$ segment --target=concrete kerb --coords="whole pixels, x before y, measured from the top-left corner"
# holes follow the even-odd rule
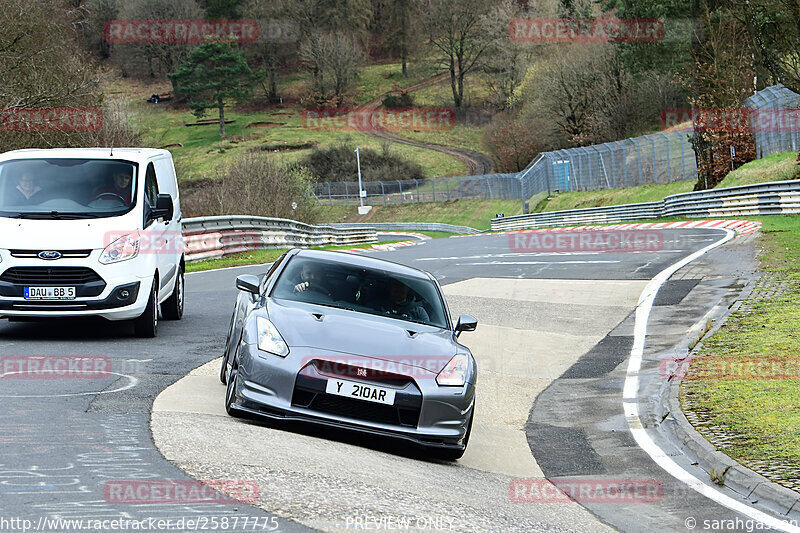
[[[719,450],[702,436],[688,420],[681,408],[679,396],[682,379],[675,377],[662,388],[658,407],[662,413],[661,420],[671,419],[670,423],[659,424],[659,430],[671,433],[682,448],[682,452],[707,474],[709,480],[718,485],[722,485],[748,499],[751,503],[759,505],[791,520],[800,521],[800,494],[792,490],[782,486],[747,468]],[[713,327],[699,339],[687,336],[684,340],[687,347],[691,342],[698,341],[693,349],[686,352],[686,357],[697,356],[703,348],[703,339],[713,336],[733,313],[738,310],[753,291],[760,275],[756,273],[747,283],[737,298],[736,302],[715,318]]]

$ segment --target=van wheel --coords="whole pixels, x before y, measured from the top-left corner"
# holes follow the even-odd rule
[[[182,268],[179,268],[173,292],[169,298],[161,304],[162,317],[167,320],[179,320],[183,317],[184,307],[185,290],[184,283],[184,273]]]
[[[151,338],[156,337],[158,328],[158,318],[157,289],[158,279],[154,278],[150,295],[145,309],[142,315],[133,320],[135,336],[142,338]]]

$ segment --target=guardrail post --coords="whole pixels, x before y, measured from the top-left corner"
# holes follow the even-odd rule
[[[399,187],[399,191],[401,199],[402,202],[405,203],[405,196],[402,188],[402,184],[400,180],[399,179],[397,180]]]
[[[386,198],[385,189],[383,181],[378,182],[380,183],[382,191],[383,205],[386,205]]]
[[[346,204],[349,200],[349,193],[348,188],[346,180],[344,183],[345,187],[345,202]]]
[[[332,200],[331,187],[331,183],[329,182],[327,183],[328,187],[329,205],[332,205]]]

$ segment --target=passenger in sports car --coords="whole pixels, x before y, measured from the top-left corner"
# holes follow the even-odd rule
[[[385,304],[383,309],[386,313],[418,322],[429,323],[430,319],[428,314],[424,307],[416,300],[409,296],[409,287],[404,283],[392,277],[388,284],[388,300]]]

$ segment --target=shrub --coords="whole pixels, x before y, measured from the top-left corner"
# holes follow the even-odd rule
[[[335,182],[344,181],[353,182],[357,181],[357,165],[355,151],[356,146],[349,140],[320,149],[315,149],[298,163],[298,166],[306,167],[316,182]],[[405,160],[400,156],[393,153],[385,146],[381,152],[370,149],[360,149],[362,180],[366,181],[420,179],[424,179],[424,172],[420,165]]]
[[[188,182],[182,184],[184,210],[187,216],[231,215],[238,214],[292,219],[307,222],[313,222],[316,202],[313,195],[311,174],[304,168],[286,166],[269,155],[248,153],[234,161],[217,180],[207,179]],[[292,209],[292,202],[297,203],[297,209]]]
[[[401,91],[399,95],[392,93],[388,94],[383,98],[382,103],[383,107],[388,108],[408,108],[414,106],[414,100],[412,95],[405,91]]]

